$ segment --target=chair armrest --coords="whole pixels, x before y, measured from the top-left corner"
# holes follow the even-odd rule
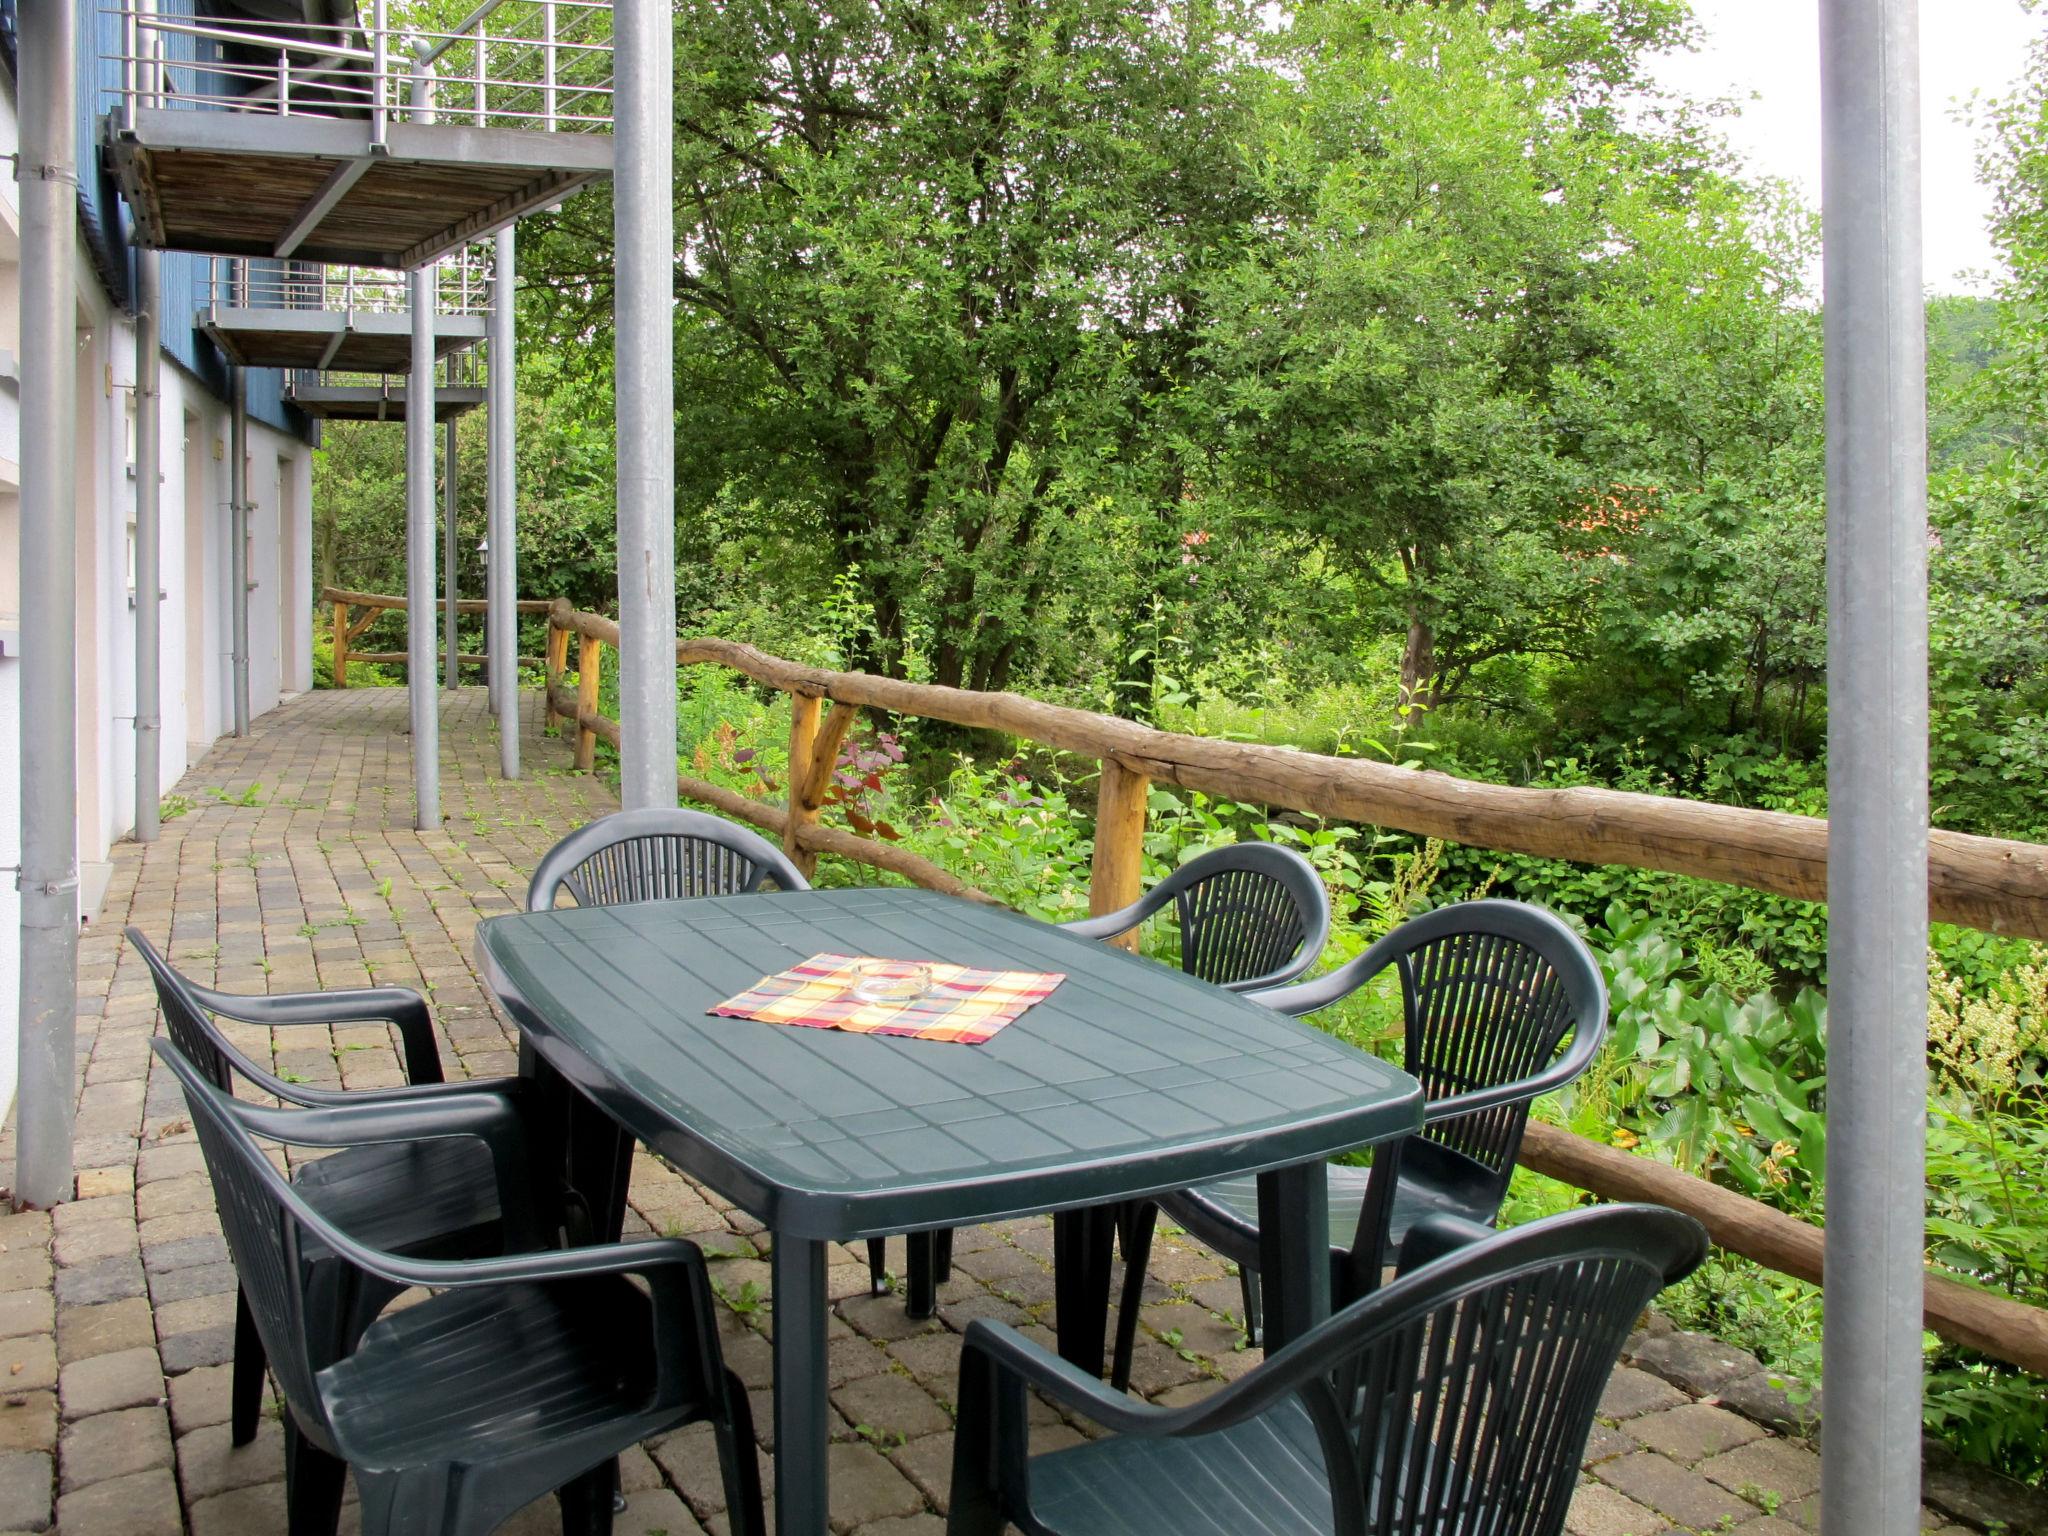
[[[305,1024],[393,1023],[399,1030],[404,1049],[408,1080],[414,1084],[440,1083],[445,1079],[432,1029],[431,1013],[423,997],[411,989],[393,986],[322,992],[263,995],[225,993],[190,983],[193,996],[212,1013],[242,1022],[271,1027]]]
[[[1495,1228],[1445,1213],[1420,1219],[1409,1231],[1400,1247],[1396,1271],[1398,1278],[1495,1235]]]
[[[1068,921],[1054,925],[1060,931],[1081,939],[1099,941],[1115,938],[1137,927],[1160,906],[1149,892],[1136,901],[1114,912]]]
[[[1011,1327],[984,1318],[971,1321],[963,1342],[963,1351],[983,1353],[1002,1371],[1037,1389],[1051,1399],[1083,1413],[1105,1427],[1122,1434],[1158,1433],[1158,1421],[1177,1417],[1177,1412],[1156,1408],[1116,1391],[1099,1379],[1025,1339]]]
[[[504,1095],[479,1090],[374,1102],[354,1102],[316,1108],[272,1108],[235,1101],[232,1110],[251,1134],[286,1145],[327,1148],[465,1138],[481,1141],[491,1156],[501,1215],[511,1231],[525,1230],[519,1214],[531,1201],[533,1176],[524,1120],[516,1101]]]

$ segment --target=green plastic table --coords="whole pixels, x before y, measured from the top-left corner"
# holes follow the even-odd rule
[[[489,919],[476,930],[480,969],[522,1031],[522,1058],[536,1077],[561,1089],[573,1123],[559,1152],[598,1239],[617,1234],[635,1138],[772,1229],[777,1517],[779,1536],[822,1536],[828,1529],[825,1245],[919,1228],[965,1225],[1053,1210],[1061,1297],[1108,1289],[1108,1220],[1083,1209],[1235,1174],[1259,1173],[1269,1347],[1278,1347],[1329,1311],[1325,1157],[1351,1147],[1401,1138],[1421,1126],[1422,1090],[1408,1075],[1303,1024],[1174,970],[1011,913],[916,889],[817,891],[523,913]],[[766,976],[821,951],[1066,973],[1054,993],[983,1045],[923,1041],[715,1017],[707,1010]],[[1100,1370],[1101,1339],[1062,1340],[1062,1352]]]

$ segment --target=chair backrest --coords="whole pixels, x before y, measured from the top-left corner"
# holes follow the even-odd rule
[[[321,1362],[314,1361],[305,1290],[306,1267],[301,1260],[307,1209],[236,1116],[233,1101],[185,1051],[160,1038],[152,1048],[180,1081],[213,1187],[224,1234],[245,1299],[273,1372],[296,1420],[323,1448],[331,1449],[331,1436],[314,1376]]]
[[[1490,899],[1454,904],[1406,922],[1374,949],[1390,949],[1402,983],[1406,1070],[1421,1082],[1427,1102],[1523,1082],[1550,1068],[1566,1035],[1575,1031],[1589,1048],[1605,1033],[1607,999],[1597,960],[1579,936],[1556,914],[1527,903]],[[1491,1191],[1494,1207],[1505,1191],[1527,1120],[1532,1094],[1427,1123],[1419,1137],[1423,1157],[1434,1147],[1466,1161]]]
[[[747,828],[708,814],[677,808],[650,808],[614,813],[591,822],[565,837],[542,859],[529,885],[528,910],[549,910],[566,891],[579,907],[750,893],[769,885],[784,891],[809,890],[809,882],[781,850]]]
[[[162,955],[139,929],[129,925],[123,934],[150,970],[169,1035],[178,1050],[207,1081],[224,1093],[233,1096],[235,1075],[240,1075],[263,1091],[290,1103],[300,1095],[282,1080],[241,1052],[227,1039],[193,991],[191,983]]]
[[[1642,1309],[1662,1288],[1694,1270],[1707,1253],[1707,1234],[1694,1219],[1658,1206],[1615,1206],[1570,1213],[1501,1233],[1405,1275],[1305,1335],[1260,1368],[1273,1378],[1257,1388],[1258,1371],[1244,1379],[1250,1399],[1299,1391],[1317,1428],[1330,1476],[1335,1532],[1379,1536],[1553,1536],[1562,1531],[1597,1405],[1618,1356]]]
[[[1182,969],[1206,981],[1239,989],[1273,984],[1299,974],[1315,961],[1328,941],[1331,919],[1327,892],[1312,865],[1297,852],[1271,843],[1247,842],[1209,850],[1175,870],[1155,889],[1155,895],[1171,893],[1180,927]]]

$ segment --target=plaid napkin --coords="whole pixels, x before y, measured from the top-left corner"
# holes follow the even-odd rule
[[[912,1001],[865,1002],[852,994],[871,958],[820,953],[790,969],[767,977],[750,989],[708,1010],[711,1014],[785,1024],[972,1044],[983,1043],[1050,993],[1065,979],[1063,974],[981,970],[932,962],[930,990]]]

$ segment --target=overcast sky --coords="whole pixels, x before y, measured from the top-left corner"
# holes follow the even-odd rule
[[[1957,119],[1956,108],[1975,92],[1991,97],[2005,92],[2022,69],[2027,44],[2048,25],[2048,10],[2030,17],[2016,0],[1923,0],[1921,8],[1925,274],[1931,291],[1956,292],[1980,289],[1960,274],[1997,268],[1997,259],[1984,228],[1990,200],[1974,176],[1975,132]],[[1729,140],[1755,171],[1797,182],[1816,208],[1821,195],[1817,0],[1693,0],[1707,37],[1699,53],[1663,58],[1656,71],[1663,84],[1697,97],[1735,97],[1743,102],[1741,117],[1724,123]]]

